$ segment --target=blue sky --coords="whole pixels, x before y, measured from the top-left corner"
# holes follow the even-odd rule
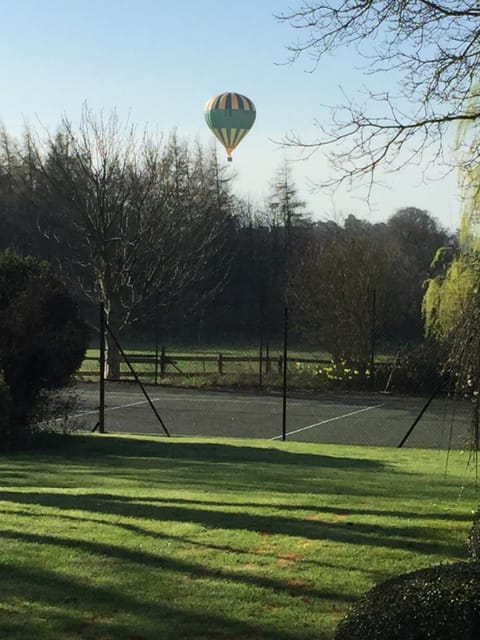
[[[328,112],[321,106],[341,102],[339,85],[353,95],[368,81],[358,69],[360,62],[347,53],[330,56],[311,74],[307,57],[289,66],[287,46],[297,35],[288,25],[277,22],[273,15],[298,4],[299,0],[243,0],[239,3],[204,0],[45,0],[0,0],[2,35],[0,42],[1,77],[0,120],[11,133],[18,134],[25,123],[55,129],[64,114],[76,122],[85,103],[95,112],[117,110],[120,118],[168,135],[175,129],[181,137],[207,145],[216,144],[204,121],[203,108],[208,98],[224,91],[236,91],[250,97],[257,106],[257,119],[253,129],[234,153],[234,161],[228,170],[236,173],[235,185],[239,194],[259,203],[267,197],[273,177],[285,160],[291,160],[294,180],[312,215],[319,220],[351,214],[374,221],[384,220],[400,208],[413,205],[428,210],[450,229],[459,226],[460,211],[456,175],[425,183],[417,167],[383,178],[384,187],[375,188],[368,203],[361,188],[350,191],[343,189],[334,196],[323,191],[312,191],[310,184],[323,178],[330,171],[322,154],[316,153],[310,160],[299,161],[297,153],[282,149],[274,142],[293,130],[307,140],[316,136],[315,119],[328,119]]]

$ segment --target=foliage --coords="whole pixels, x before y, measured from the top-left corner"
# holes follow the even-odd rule
[[[477,640],[480,633],[480,602],[478,596],[480,588],[480,562],[459,562],[450,564],[441,565],[404,574],[380,584],[361,598],[337,629],[334,640],[417,640],[427,640],[433,638],[437,640]]]
[[[469,532],[467,543],[469,554],[472,560],[476,561],[480,561],[480,509],[477,508],[474,514],[473,521],[472,525]]]
[[[392,279],[393,289],[392,302],[388,319],[391,335],[402,336],[404,340],[416,340],[423,335],[422,308],[426,280],[432,275],[432,262],[443,247],[453,248],[456,241],[452,234],[447,232],[429,212],[413,207],[408,207],[399,210],[387,220],[385,239],[386,249],[390,254],[394,275]],[[445,251],[441,259],[437,258],[437,270],[440,262],[446,267],[450,263],[452,256],[450,251]]]
[[[0,378],[0,451],[2,448],[2,444],[11,439],[11,397],[9,388],[1,375]]]
[[[431,394],[444,379],[446,390],[450,387],[448,378],[442,370],[447,354],[440,344],[431,339],[411,346],[406,345],[393,356],[390,352],[376,354],[373,371],[370,366],[363,367],[343,361],[328,360],[326,352],[313,352],[305,348],[298,350],[291,348],[288,354],[288,388],[293,389],[352,391],[383,391],[388,384],[388,389],[398,393]],[[155,377],[155,352],[147,349],[141,351],[127,350],[129,359],[133,362],[140,378],[146,382],[151,382],[156,379],[160,384],[196,388],[239,388],[259,389],[259,349],[234,348],[223,344],[219,348],[205,346],[198,348],[180,346],[168,348],[168,356],[177,364],[167,365],[164,378],[160,377],[159,366]],[[270,349],[268,366],[263,352],[262,387],[270,389],[281,389],[283,385],[281,348]],[[98,380],[98,350],[90,350],[78,373],[85,379]],[[218,373],[218,354],[234,357],[223,362],[223,374]],[[125,363],[121,369],[121,379],[128,379],[130,373]],[[136,355],[141,355],[142,361],[136,364]]]
[[[446,388],[448,385],[443,368],[446,356],[445,350],[436,342],[432,340],[428,340],[418,345],[410,346],[400,350],[392,369],[391,388],[398,392],[419,394],[426,393],[431,394],[444,380]]]
[[[446,235],[429,213],[412,207],[398,211],[387,223],[370,224],[351,215],[342,223],[309,221],[287,166],[277,172],[268,201],[262,207],[238,200],[231,192],[233,178],[226,177],[214,154],[205,153],[200,147],[192,148],[174,134],[168,140],[150,141],[123,127],[115,115],[103,121],[87,111],[81,124],[82,137],[69,120],[62,122],[58,132],[42,140],[31,132],[14,144],[4,130],[0,145],[0,241],[41,258],[55,256],[69,282],[89,297],[88,313],[95,324],[98,317],[96,302],[101,295],[117,300],[107,304],[108,321],[117,335],[130,323],[140,323],[140,331],[161,335],[160,340],[258,339],[260,331],[270,343],[281,338],[285,281],[285,220],[289,218],[290,303],[297,333],[321,336],[321,327],[340,332],[352,343],[347,350],[365,351],[371,340],[371,289],[376,288],[377,310],[375,333],[394,339],[418,339],[422,329],[419,302],[429,263],[439,245],[447,242]],[[330,336],[335,344],[335,359],[351,357],[336,345],[343,340]]]
[[[431,340],[418,345],[407,347],[400,351],[392,362],[390,358],[388,363],[380,362],[376,363],[373,371],[368,367],[363,368],[345,361],[333,362],[327,365],[312,365],[301,363],[297,363],[289,378],[289,385],[293,388],[301,388],[350,391],[383,390],[389,380],[389,389],[399,393],[422,394],[431,394],[445,379],[442,369],[444,353],[440,346]]]
[[[233,198],[228,181],[214,154],[207,154],[199,147],[192,150],[174,134],[164,142],[121,122],[114,112],[107,118],[95,115],[85,107],[79,126],[64,118],[57,132],[43,137],[30,129],[18,145],[3,149],[7,176],[17,196],[17,207],[33,209],[30,223],[43,233],[42,247],[45,254],[55,256],[69,282],[93,303],[104,302],[108,322],[115,336],[145,315],[145,302],[153,301],[158,309],[173,303],[187,284],[208,282],[208,294],[220,287],[228,270],[228,260],[222,248],[233,222],[231,210]],[[118,377],[119,355],[115,343],[107,333],[107,368],[112,377]]]
[[[303,249],[298,258],[293,281],[294,314],[295,328],[311,342],[317,341],[329,352],[335,362],[343,361],[365,367],[370,359],[373,332],[372,293],[379,283],[379,278],[386,275],[385,252],[381,244],[376,242],[369,224],[350,217],[346,222],[344,228],[338,227],[324,239],[314,237]]]
[[[227,175],[215,156],[172,135],[168,139],[152,140],[122,125],[117,116],[97,118],[87,110],[78,130],[65,118],[55,135],[46,133],[44,139],[31,131],[16,142],[0,131],[0,244],[17,247],[22,254],[56,260],[71,289],[81,294],[80,303],[93,325],[98,323],[98,298],[105,295],[109,325],[123,341],[133,330],[163,341],[201,342],[242,341],[257,345],[261,335],[265,344],[281,341],[285,285],[285,222],[289,220],[289,301],[292,337],[307,336],[321,349],[325,339],[335,360],[369,361],[372,339],[396,343],[421,339],[423,331],[421,311],[422,284],[429,275],[429,265],[437,248],[452,241],[429,213],[411,206],[396,212],[386,223],[370,223],[350,215],[344,221],[309,221],[287,165],[275,176],[268,201],[260,205],[244,202],[233,196],[234,176]],[[112,377],[117,366],[114,348],[109,355]],[[376,319],[372,327],[373,289],[376,295]]]
[[[435,336],[448,350],[445,368],[454,382],[456,393],[472,397],[472,446],[478,449],[480,445],[480,335],[478,329],[480,318],[480,258],[479,247],[480,233],[478,223],[480,200],[480,192],[477,185],[479,166],[466,164],[462,168],[461,176],[465,193],[465,202],[462,217],[462,226],[458,253],[447,268],[443,264],[439,273],[429,280],[423,303],[423,309],[427,334]],[[474,129],[474,133],[478,142],[478,131]]]
[[[354,390],[359,391],[371,388],[371,371],[368,369],[361,369],[353,365],[349,365],[346,361],[338,362],[333,361],[326,365],[314,365],[303,363],[297,363],[292,371],[289,372],[289,376],[288,383],[290,388],[302,388],[320,390]]]
[[[31,421],[42,390],[54,389],[65,385],[81,363],[85,353],[88,337],[87,327],[81,319],[75,302],[47,263],[31,258],[22,258],[8,251],[0,256],[0,365],[9,388],[12,400],[11,422],[15,443],[20,444],[34,429]]]
[[[431,261],[439,247],[447,241],[448,235],[427,212],[412,207],[397,211],[386,224],[376,225],[349,216],[342,226],[332,224],[324,234],[312,233],[299,252],[293,279],[294,318],[297,331],[310,340],[320,342],[336,362],[346,361],[362,369],[369,365],[374,341],[381,335],[395,336],[396,340],[412,340],[422,335],[421,308],[424,281],[427,276]]]
[[[80,427],[78,420],[73,416],[78,412],[80,405],[78,396],[75,391],[75,380],[68,384],[57,389],[42,389],[37,399],[32,417],[32,424],[34,425],[36,441],[43,442],[48,440],[48,436],[60,434],[67,435],[78,431]]]
[[[459,321],[468,313],[471,297],[474,291],[478,275],[471,254],[465,253],[453,260],[446,272],[430,279],[427,284],[422,307],[427,335],[431,335],[442,341],[449,341],[456,332]]]

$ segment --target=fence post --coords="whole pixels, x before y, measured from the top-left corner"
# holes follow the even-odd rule
[[[223,375],[224,371],[223,364],[223,355],[220,353],[218,356],[218,373],[219,375]]]

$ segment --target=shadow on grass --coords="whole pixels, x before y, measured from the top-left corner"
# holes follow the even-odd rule
[[[283,535],[314,540],[325,540],[343,544],[364,545],[413,551],[425,554],[435,553],[460,558],[465,556],[463,550],[459,545],[453,544],[448,540],[432,536],[432,531],[438,535],[438,530],[425,526],[389,526],[385,524],[368,524],[360,522],[353,523],[347,520],[327,521],[321,519],[322,511],[321,506],[313,518],[297,517],[226,510],[216,508],[211,510],[209,503],[177,506],[157,500],[146,502],[116,494],[97,493],[70,494],[37,492],[0,491],[0,500],[17,504],[37,505],[69,511],[77,510],[98,514],[128,518],[155,520],[160,522],[185,523],[196,524],[211,530],[219,529],[237,531],[248,531],[264,535]]]
[[[357,516],[392,517],[400,519],[441,520],[464,522],[470,523],[471,518],[471,509],[466,510],[464,514],[447,512],[443,516],[438,512],[423,512],[398,510],[394,511],[368,508],[332,507],[324,505],[300,503],[296,504],[266,501],[249,502],[245,501],[220,501],[207,498],[203,500],[180,498],[164,498],[116,496],[112,494],[105,494],[105,497],[109,497],[137,503],[146,503],[153,504],[157,501],[163,505],[169,504],[182,505],[197,505],[202,508],[214,507],[233,507],[239,509],[252,509],[273,508],[280,511],[301,512],[320,514],[331,514],[338,517]]]
[[[292,582],[288,580],[280,581],[263,576],[234,571],[223,568],[210,569],[199,564],[190,563],[169,557],[109,544],[84,540],[75,540],[75,549],[103,558],[111,558],[144,566],[150,569],[157,568],[177,574],[184,574],[194,579],[204,578],[218,580],[225,582],[237,582],[252,586],[284,592],[291,596],[338,600],[345,602],[354,602],[354,597],[335,591],[321,590],[307,584]],[[55,536],[22,532],[15,530],[1,530],[0,539],[6,540],[10,539],[30,544],[41,544],[60,547],[68,549],[72,549],[72,539]]]
[[[97,437],[76,435],[68,437],[59,436],[51,440],[52,446],[46,450],[31,453],[32,456],[41,456],[46,453],[49,458],[57,456],[66,456],[78,459],[87,458],[91,461],[93,457],[100,459],[117,458],[135,458],[189,460],[198,462],[247,463],[269,463],[277,465],[298,465],[318,467],[343,468],[362,470],[383,470],[387,466],[374,460],[349,457],[302,453],[282,450],[275,447],[260,447],[221,443],[200,442],[194,443],[168,439],[141,439],[111,436]]]
[[[112,521],[106,518],[100,518],[94,514],[90,516],[82,515],[76,516],[65,513],[57,515],[57,519],[75,524],[88,522],[93,527],[103,526],[119,528],[131,534],[158,541],[160,539],[170,542],[185,544],[199,550],[209,550],[244,557],[250,560],[257,557],[272,558],[278,561],[286,558],[283,554],[274,548],[250,548],[232,544],[224,544],[195,539],[191,536],[185,536],[173,533],[169,534],[146,528],[131,522]],[[329,562],[325,557],[319,557],[318,560],[302,557],[301,562],[302,567],[309,566],[338,569],[341,567],[338,562]],[[36,518],[40,519],[45,516],[30,511],[15,509],[14,515],[26,517],[31,521]],[[377,581],[385,577],[375,569],[370,570],[356,566],[355,571],[369,575]],[[0,509],[0,515],[11,517],[13,511]],[[386,573],[385,578],[391,575]]]
[[[239,638],[261,640],[298,640],[299,635],[249,622],[201,611],[193,607],[170,606],[160,597],[155,601],[139,598],[127,591],[122,591],[121,581],[117,588],[100,587],[44,569],[15,566],[4,567],[0,566],[0,578],[3,584],[8,586],[8,592],[2,600],[7,604],[9,600],[35,602],[37,607],[48,609],[48,625],[45,618],[23,615],[21,622],[14,616],[0,616],[0,634],[2,638],[19,637],[19,628],[24,639],[49,640],[53,637],[112,638],[120,639],[157,640],[161,638],[200,638],[204,640]],[[144,563],[159,570],[171,569],[199,577],[213,577],[218,581],[219,575],[209,576],[208,572],[199,573],[196,566],[172,564],[168,560],[137,553],[123,558]],[[38,544],[50,544],[69,546],[71,542],[48,536],[38,536],[23,534],[23,540]],[[96,553],[118,555],[114,547],[90,544],[88,549]],[[336,599],[341,598],[341,594],[335,594]],[[122,616],[117,615],[118,610],[122,612]]]
[[[47,450],[4,456],[0,459],[0,485],[16,487],[45,486],[45,475],[48,474],[48,486],[94,488],[98,483],[98,476],[103,474],[107,480],[132,486],[139,483],[147,483],[153,488],[171,487],[208,492],[231,491],[246,495],[252,491],[317,495],[322,494],[384,498],[389,495],[416,500],[420,481],[422,495],[434,501],[458,491],[458,482],[441,481],[440,492],[437,483],[433,483],[413,472],[397,472],[396,466],[378,459],[351,455],[330,455],[313,447],[312,453],[282,444],[260,445],[231,442],[189,441],[179,439],[76,435],[52,438],[53,446]],[[56,466],[61,473],[51,471]]]

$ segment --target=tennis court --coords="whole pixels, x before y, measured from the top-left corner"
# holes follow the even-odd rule
[[[304,442],[350,444],[397,447],[425,406],[427,398],[394,396],[381,394],[340,394],[290,394],[287,403],[286,436],[288,440]],[[240,393],[156,387],[148,387],[148,394],[171,436],[199,436],[240,438],[282,439],[282,394],[266,393]],[[468,440],[470,408],[469,402],[436,397],[429,406],[403,446],[427,448],[463,448]],[[163,434],[164,430],[139,387],[128,383],[107,383],[105,398],[105,430],[110,433]],[[78,385],[79,406],[75,413],[75,420],[82,429],[92,430],[98,420],[99,390],[97,385],[91,383]]]

